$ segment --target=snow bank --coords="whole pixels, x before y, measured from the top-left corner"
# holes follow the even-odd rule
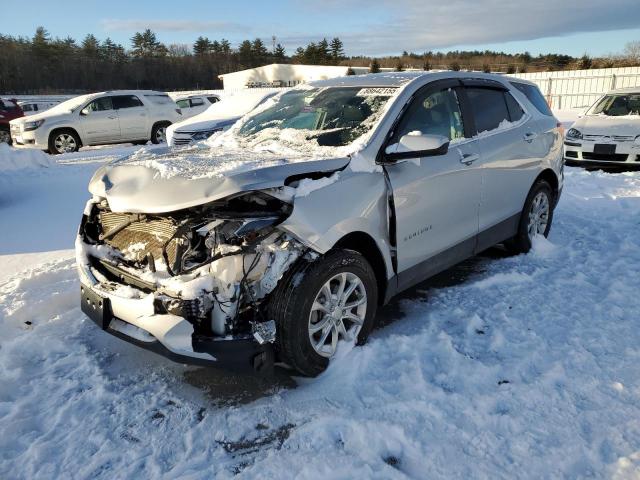
[[[55,160],[49,155],[40,150],[24,149],[24,150],[13,148],[6,144],[0,142],[0,174],[19,170],[34,169],[45,167],[50,167],[56,165]]]
[[[385,327],[374,331],[367,345],[343,352],[317,380],[297,379],[297,389],[287,377],[272,383],[221,374],[211,369],[185,368],[105,334],[83,316],[78,307],[78,282],[73,261],[64,256],[0,284],[0,478],[231,478],[368,478],[634,478],[640,476],[640,369],[640,346],[638,276],[640,269],[640,173],[612,175],[567,168],[565,188],[548,242],[536,242],[532,254],[501,258],[496,254],[473,260],[470,278],[456,285],[411,291],[379,312]]]

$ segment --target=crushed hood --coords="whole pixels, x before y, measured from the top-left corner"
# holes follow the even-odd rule
[[[94,175],[89,184],[89,191],[94,195],[107,199],[112,210],[116,212],[149,213],[165,213],[204,204],[239,192],[284,186],[286,178],[320,172],[330,172],[343,169],[348,165],[350,158],[318,158],[283,156],[268,152],[247,154],[239,151],[214,152],[208,148],[196,147],[191,149],[158,155],[142,150],[130,156],[101,167]]]
[[[637,115],[627,116],[587,115],[575,121],[577,122],[572,126],[584,134],[591,135],[610,135],[633,136],[640,135],[640,116]]]

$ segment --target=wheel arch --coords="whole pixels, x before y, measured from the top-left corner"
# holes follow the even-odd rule
[[[388,287],[388,282],[387,271],[383,255],[374,239],[367,233],[360,231],[356,231],[348,234],[339,239],[335,244],[333,249],[348,249],[356,251],[365,257],[373,269],[376,277],[376,281],[378,288],[378,303],[383,304],[385,300]]]
[[[52,127],[47,136],[47,142],[51,142],[52,138],[57,132],[64,131],[70,131],[74,133],[78,138],[80,143],[79,148],[85,145],[82,134],[79,130],[71,126],[65,125],[61,125],[63,126],[58,126]]]
[[[556,204],[559,198],[559,181],[557,176],[555,172],[551,168],[547,168],[540,173],[535,180],[531,188],[540,180],[544,180],[551,186],[554,197],[554,204]]]

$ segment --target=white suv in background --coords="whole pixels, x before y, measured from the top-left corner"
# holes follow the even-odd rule
[[[164,92],[131,90],[132,91],[113,91],[84,95],[63,102],[44,112],[10,122],[11,137],[15,147],[41,149],[53,154],[74,152],[83,146],[133,142],[142,144],[150,140],[154,143],[164,143],[166,138],[166,127],[181,119],[181,112],[171,98]]]
[[[220,101],[220,96],[213,94],[207,95],[195,95],[176,99],[175,103],[182,111],[183,118],[188,118],[199,114],[205,111],[212,105]]]

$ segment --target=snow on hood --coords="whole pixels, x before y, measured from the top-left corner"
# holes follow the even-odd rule
[[[633,136],[640,135],[640,115],[617,116],[599,115],[586,115],[575,122],[573,127],[585,134],[592,135],[610,135]]]
[[[89,185],[89,191],[93,194],[107,199],[112,210],[118,212],[151,213],[165,213],[204,204],[239,192],[272,188],[283,186],[287,177],[316,172],[330,172],[346,168],[350,158],[317,158],[301,155],[283,155],[266,151],[261,153],[232,150],[217,151],[203,146],[197,146],[191,149],[163,154],[154,154],[143,149],[130,156],[102,167],[95,173]]]

